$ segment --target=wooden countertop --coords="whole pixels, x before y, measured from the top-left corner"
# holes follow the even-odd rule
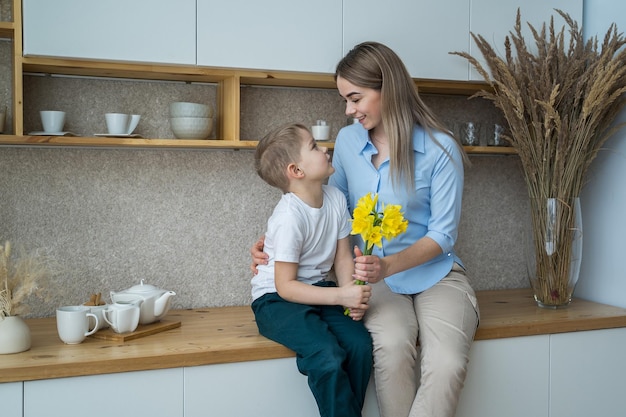
[[[182,321],[181,327],[156,334],[124,342],[109,341],[89,337],[80,345],[64,345],[57,336],[55,318],[27,319],[32,335],[32,348],[28,351],[16,354],[0,355],[0,382],[24,381],[53,378],[226,363],[281,358],[294,356],[292,351],[259,335],[250,306],[241,306],[172,311],[165,319]],[[538,308],[528,289],[512,290],[482,291],[477,294],[481,311],[481,322],[475,338],[479,340],[622,327],[626,327],[626,309],[594,303],[577,299],[566,309],[552,310]]]

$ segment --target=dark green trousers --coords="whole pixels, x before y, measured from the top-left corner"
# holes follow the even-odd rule
[[[276,293],[269,293],[255,300],[252,305],[258,327],[261,334],[295,351],[298,370],[308,377],[308,384],[318,405],[321,417],[360,417],[372,368],[372,344],[370,336],[363,324],[343,315],[343,306],[313,306],[289,302],[283,299]],[[334,282],[323,282],[314,285],[325,286],[334,286]]]

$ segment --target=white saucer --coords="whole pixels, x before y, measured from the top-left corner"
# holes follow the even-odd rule
[[[93,135],[96,137],[103,137],[122,138],[141,138],[143,137],[139,134],[115,134],[101,133],[97,133]]]
[[[35,136],[77,136],[75,133],[71,132],[51,132],[39,131],[36,131],[28,133],[28,135]]]

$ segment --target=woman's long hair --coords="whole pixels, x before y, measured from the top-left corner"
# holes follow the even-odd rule
[[[389,141],[390,168],[393,187],[403,184],[409,190],[414,189],[414,164],[412,135],[415,124],[422,126],[437,145],[443,148],[431,133],[436,130],[449,133],[449,129],[444,126],[420,98],[417,88],[407,69],[397,54],[387,46],[376,42],[365,42],[356,46],[338,63],[335,74],[335,80],[340,77],[357,86],[374,89],[381,92],[381,112],[383,127]],[[466,162],[467,157],[461,146],[455,140]]]

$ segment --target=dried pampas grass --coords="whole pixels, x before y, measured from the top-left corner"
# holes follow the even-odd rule
[[[580,196],[588,168],[607,139],[621,126],[611,126],[626,102],[626,40],[612,23],[600,45],[596,37],[584,42],[582,31],[574,20],[561,10],[555,10],[566,21],[570,40],[566,41],[565,28],[555,32],[553,16],[539,31],[529,24],[537,51],[530,51],[522,34],[521,14],[518,8],[514,29],[505,40],[505,57],[498,56],[493,48],[482,36],[472,33],[472,37],[483,57],[489,72],[474,57],[464,52],[451,52],[468,60],[491,87],[491,91],[484,90],[475,95],[492,101],[503,113],[509,125],[509,135],[504,138],[516,149],[521,161],[530,199],[533,233],[536,241],[546,241],[546,199],[554,199],[562,203],[563,212],[556,215],[563,221],[559,231],[559,247],[549,256],[542,244],[535,244],[537,262],[536,281],[541,288],[538,301],[548,305],[562,305],[568,303],[573,290],[568,283],[571,240],[575,233],[573,206],[575,199]]]
[[[49,256],[38,250],[28,253],[24,250],[20,250],[14,261],[10,242],[6,242],[4,246],[0,246],[0,320],[7,316],[25,314],[29,309],[25,302],[31,295],[42,297],[46,285],[57,269],[56,262]]]

